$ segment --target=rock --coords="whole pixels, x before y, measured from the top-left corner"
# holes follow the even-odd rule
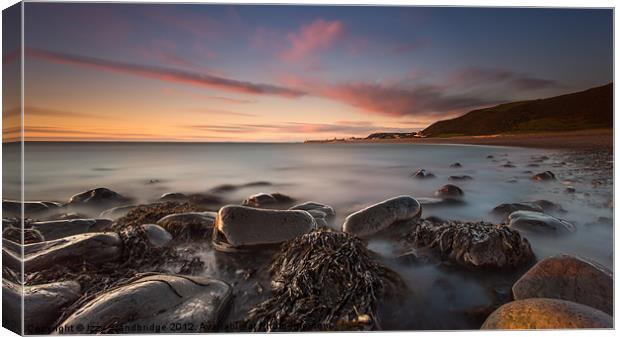
[[[316,228],[316,223],[314,219],[308,212],[300,210],[272,210],[233,205],[228,205],[219,210],[215,222],[214,236],[212,242],[215,248],[222,251],[239,249],[259,245],[276,244],[293,239],[298,236],[309,232]]]
[[[93,264],[100,264],[116,260],[121,256],[122,250],[122,243],[119,237],[116,233],[88,233],[71,236],[65,238],[49,241],[24,245],[24,272],[32,272],[42,270],[60,264],[88,263]]]
[[[148,240],[153,247],[159,248],[167,246],[169,242],[173,239],[172,235],[170,233],[160,226],[152,224],[146,224],[141,226],[145,233]]]
[[[473,177],[472,177],[468,175],[461,175],[459,176],[450,176],[448,179],[452,181],[460,181],[473,180]]]
[[[550,171],[544,171],[546,172],[539,173],[533,176],[532,179],[536,181],[547,181],[556,180],[556,177],[554,173]]]
[[[576,189],[575,188],[571,186],[567,186],[565,189],[565,193],[570,194],[572,194],[576,193]]]
[[[394,230],[400,227],[408,227],[422,215],[422,208],[419,202],[415,199],[409,196],[398,196],[368,207],[349,215],[345,220],[342,226],[342,231],[349,234],[359,237],[368,237],[387,230]]]
[[[460,168],[463,166],[458,162],[456,162],[452,164],[451,163],[450,168]]]
[[[242,205],[245,206],[259,208],[270,208],[277,207],[285,205],[289,205],[294,202],[294,199],[288,196],[278,193],[266,194],[268,193],[260,193],[253,195],[243,201]]]
[[[481,329],[574,329],[613,328],[613,321],[612,317],[605,313],[596,309],[580,304],[563,300],[542,298],[529,299],[514,301],[501,306],[490,315],[483,324]]]
[[[25,334],[47,334],[51,332],[54,327],[53,323],[60,317],[62,310],[77,300],[81,294],[81,288],[79,283],[74,281],[66,281],[22,287],[11,282],[3,281],[2,287],[3,299],[3,314],[7,314],[11,316],[4,318],[11,321],[20,321],[22,290],[23,290]]]
[[[311,201],[296,205],[288,209],[292,210],[319,211],[325,214],[325,218],[332,218],[335,216],[335,212],[333,208],[330,206],[320,203],[312,201]]]
[[[159,200],[164,201],[182,201],[187,199],[188,198],[186,194],[175,192],[171,192],[173,193],[166,193],[162,195],[159,199]]]
[[[521,203],[507,203],[501,204],[495,207],[491,212],[496,215],[504,217],[508,217],[511,213],[522,210],[529,211],[533,211],[542,212],[543,210],[541,206],[530,203],[523,202]]]
[[[502,224],[494,224],[481,222],[475,223],[447,222],[440,224],[427,221],[423,221],[408,235],[407,240],[413,243],[415,247],[431,249],[443,257],[465,266],[485,268],[515,268],[532,260],[534,256],[528,241],[516,231]]]
[[[575,226],[567,221],[552,216],[541,212],[531,211],[517,211],[510,214],[508,218],[510,227],[521,230],[526,231],[542,233],[569,233],[575,231]]]
[[[196,240],[207,238],[210,238],[213,231],[215,220],[217,213],[213,212],[189,212],[185,213],[179,213],[168,215],[157,221],[157,225],[161,226],[171,234],[175,238],[191,239]]]
[[[506,168],[515,168],[517,167],[513,164],[509,162],[507,163],[505,163],[499,166]]]
[[[32,223],[32,228],[40,232],[46,241],[53,240],[69,236],[91,232],[99,232],[110,231],[112,228],[113,221],[108,219],[72,219],[70,220],[60,220],[37,222]]]
[[[71,197],[68,203],[69,205],[74,206],[92,208],[99,209],[117,205],[126,204],[132,200],[106,188],[96,188],[75,195]]]
[[[16,243],[23,244],[35,243],[44,241],[45,239],[41,233],[35,229],[29,228],[21,229],[17,227],[12,227],[12,226],[4,229],[2,233],[2,237],[12,241]],[[22,235],[23,237],[23,243],[22,240]]]
[[[137,205],[128,205],[126,206],[122,206],[116,207],[102,211],[99,215],[99,217],[103,218],[107,218],[115,220],[122,217],[126,215],[132,210],[137,207],[139,206]]]
[[[435,196],[444,199],[460,199],[463,197],[464,193],[460,188],[454,185],[449,184],[442,186],[440,189],[435,192]]]
[[[115,326],[119,331],[94,331],[90,333],[122,333],[123,327],[130,327],[136,325],[146,326],[155,325],[175,326],[174,332],[204,332],[215,331],[218,324],[225,316],[231,304],[232,298],[231,288],[226,282],[204,277],[156,274],[140,277],[126,285],[118,287],[101,294],[83,306],[68,317],[60,326],[88,326],[92,322],[96,322],[99,328]]]
[[[86,219],[90,217],[82,213],[74,212],[66,212],[68,213],[64,213],[56,214],[46,218],[46,220],[63,220],[82,219]]]
[[[514,284],[512,290],[516,300],[531,298],[554,298],[583,304],[601,310],[613,316],[613,273],[606,268],[594,262],[586,260],[576,256],[562,254],[546,258],[535,265]]]
[[[492,155],[487,155],[486,158],[488,159],[492,159],[495,157]]]
[[[424,169],[421,169],[411,174],[410,177],[412,177],[418,179],[434,178],[435,176],[433,173],[429,172]]]
[[[40,215],[57,209],[63,206],[59,203],[50,201],[24,201],[23,204],[23,209],[25,217],[32,217]],[[13,200],[3,200],[2,206],[3,218],[16,217],[21,217],[22,207],[22,202]]]

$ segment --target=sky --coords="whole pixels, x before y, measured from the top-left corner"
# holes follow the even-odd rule
[[[363,137],[373,132],[415,132],[438,120],[454,117],[475,109],[516,100],[542,98],[611,83],[613,76],[613,11],[606,9],[516,9],[392,7],[286,6],[151,4],[25,3],[25,29],[25,136],[27,140],[206,141],[301,141],[309,139]]]

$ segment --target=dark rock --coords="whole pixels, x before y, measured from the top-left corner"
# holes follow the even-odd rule
[[[459,176],[450,176],[448,179],[452,181],[460,181],[473,180],[473,177],[472,177],[468,175],[461,175]]]
[[[440,189],[435,192],[435,196],[440,198],[447,199],[460,199],[463,197],[464,193],[458,186],[457,186],[449,184],[442,186]]]
[[[111,206],[118,206],[132,201],[128,198],[106,188],[96,188],[75,195],[71,197],[68,203],[69,205],[83,207],[99,209],[104,209]]]
[[[253,195],[243,201],[242,205],[245,206],[259,208],[270,208],[281,207],[292,204],[295,200],[288,196],[278,193],[266,194],[268,193],[260,193]]]
[[[182,193],[174,192],[170,192],[172,193],[166,193],[162,195],[159,199],[159,200],[164,201],[183,201],[187,199],[189,197],[188,196]]]
[[[60,220],[37,222],[32,223],[32,228],[40,232],[45,240],[49,241],[58,239],[69,236],[92,232],[102,232],[111,230],[113,221],[108,219],[72,219],[70,220]]]
[[[242,250],[247,247],[263,245],[276,244],[293,239],[298,236],[309,232],[316,228],[316,223],[314,219],[308,212],[300,210],[273,210],[231,205],[220,208],[215,221],[215,227],[212,242],[216,249],[224,251]]]
[[[452,164],[451,163],[450,168],[460,168],[463,166],[458,162],[456,162]]]
[[[159,248],[167,246],[173,238],[170,233],[160,226],[152,224],[146,224],[141,226],[150,244],[154,247]]]
[[[92,333],[123,333],[123,328],[136,325],[147,326],[175,325],[175,332],[207,332],[216,331],[218,324],[226,315],[232,300],[232,294],[231,287],[223,281],[202,277],[157,274],[140,277],[129,284],[112,289],[98,296],[68,317],[60,326],[88,326],[95,322],[100,330],[90,331]]]
[[[157,221],[157,224],[165,229],[175,238],[190,239],[197,240],[206,238],[210,238],[213,231],[215,220],[217,213],[213,212],[190,212],[188,213],[179,213],[168,215]]]
[[[493,312],[482,325],[481,329],[500,329],[504,330],[513,329],[578,329],[613,328],[613,320],[611,316],[599,310],[580,304],[563,300],[543,298],[533,298],[531,299],[519,300],[505,304]]]
[[[4,320],[9,321],[17,322],[21,321],[21,310],[24,309],[25,334],[48,334],[52,332],[54,322],[60,317],[62,310],[77,300],[80,296],[81,289],[80,284],[74,281],[67,281],[36,285],[23,287],[17,284],[3,280],[2,285],[2,294],[3,310]],[[22,293],[23,295],[23,308],[22,305]]]
[[[565,189],[565,193],[572,194],[576,193],[576,189],[575,188],[571,186],[567,186]]]
[[[424,169],[421,169],[411,174],[410,177],[418,179],[422,179],[433,178],[436,176],[433,173],[429,172]]]
[[[517,211],[510,214],[508,218],[510,227],[523,231],[543,233],[567,233],[574,232],[576,229],[574,225],[565,220],[557,218],[541,212],[529,211]]]
[[[319,211],[325,214],[324,218],[331,218],[335,216],[335,212],[333,208],[331,206],[316,202],[311,201],[296,205],[288,209],[293,210],[318,211]]]
[[[16,217],[21,217],[22,208],[22,204],[25,217],[33,217],[38,216],[58,209],[63,206],[59,203],[50,201],[27,201],[23,202],[23,205],[20,201],[10,200],[3,200],[2,207],[3,218]]]
[[[538,263],[533,267],[514,284],[513,289],[514,298],[518,300],[530,298],[552,298],[566,300],[587,305],[613,315],[613,275],[611,271],[595,262],[586,260],[576,256],[562,254],[546,258]]]
[[[349,234],[360,237],[368,237],[387,230],[398,230],[409,227],[421,216],[422,208],[419,202],[415,199],[409,196],[398,196],[368,207],[349,215],[345,220],[342,226],[342,231]]]
[[[16,243],[25,244],[35,243],[44,241],[45,239],[41,233],[38,230],[30,228],[25,228],[23,229],[15,227],[8,227],[3,230],[2,235],[3,238],[7,239]],[[22,243],[22,234],[24,241]]]
[[[520,203],[507,203],[501,204],[495,207],[492,211],[493,214],[504,217],[508,217],[511,213],[522,210],[529,211],[534,211],[541,212],[544,210],[540,206],[535,204],[526,202]]]
[[[538,181],[547,181],[556,180],[556,177],[554,173],[550,171],[544,171],[546,172],[539,173],[533,176],[532,179]]]
[[[430,249],[449,260],[465,266],[485,268],[514,268],[522,265],[532,260],[534,256],[528,241],[517,232],[502,224],[497,225],[483,222],[473,223],[447,222],[440,224],[423,221],[406,238],[417,247]]]

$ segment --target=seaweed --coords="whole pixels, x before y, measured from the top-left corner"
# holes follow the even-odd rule
[[[124,216],[118,219],[113,227],[116,229],[120,229],[126,227],[133,227],[145,224],[153,224],[163,217],[171,214],[191,212],[209,211],[208,207],[194,202],[186,202],[182,203],[176,202],[163,202],[161,203],[157,203],[138,206],[130,211]]]
[[[407,287],[396,273],[379,263],[376,256],[366,248],[364,242],[346,233],[321,229],[310,233],[306,234],[284,244],[271,266],[273,292],[272,297],[251,309],[242,324],[250,331],[306,331],[329,330],[364,330],[380,328],[377,312],[381,298]]]

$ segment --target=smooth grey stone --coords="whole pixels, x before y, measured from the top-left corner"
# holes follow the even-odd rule
[[[336,213],[335,212],[333,208],[331,206],[316,202],[312,201],[309,201],[304,203],[296,205],[288,209],[293,210],[318,211],[319,211],[325,214],[324,218],[330,218],[334,217]]]
[[[72,219],[68,220],[60,220],[37,222],[32,223],[32,227],[40,232],[47,241],[53,240],[69,236],[91,232],[102,232],[111,230],[113,221],[109,219]]]
[[[160,226],[153,224],[146,224],[140,226],[144,231],[150,243],[153,247],[159,248],[167,246],[173,238],[171,234],[166,231],[165,229]]]
[[[383,231],[396,224],[417,219],[421,216],[422,208],[419,202],[415,199],[409,196],[398,196],[370,206],[349,215],[345,220],[342,226],[342,231],[349,234],[360,237],[368,237]]]
[[[508,218],[510,227],[521,230],[542,233],[565,233],[574,232],[576,229],[574,225],[567,221],[541,212],[529,211],[517,211],[510,214]]]
[[[131,283],[110,290],[98,296],[73,313],[60,326],[86,326],[90,323],[95,322],[102,328],[116,323],[122,327],[129,327],[133,325],[148,326],[152,324],[169,327],[174,324],[178,329],[174,333],[187,332],[204,332],[215,331],[218,324],[225,318],[232,301],[232,289],[228,284],[222,281],[205,277],[199,277],[176,275],[155,274],[137,278]]]

